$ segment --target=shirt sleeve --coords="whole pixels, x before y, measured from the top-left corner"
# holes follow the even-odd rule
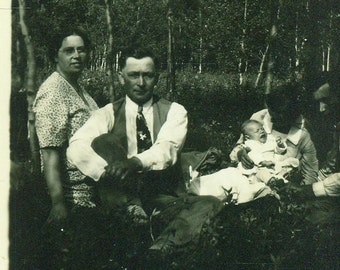
[[[187,116],[187,112],[183,106],[177,103],[172,103],[166,121],[161,128],[157,137],[157,139],[151,148],[135,156],[140,159],[143,165],[143,169],[147,171],[150,170],[162,170],[176,163],[178,156],[179,151],[181,150],[184,144],[186,138],[188,121]]]
[[[73,164],[85,175],[90,177],[96,181],[98,181],[100,177],[105,170],[104,168],[108,163],[94,151],[91,146],[93,139],[100,135],[108,132],[112,129],[114,122],[114,117],[113,113],[112,104],[109,104],[104,107],[94,112],[85,124],[71,137],[67,151],[67,157],[69,161]]]
[[[327,154],[326,162],[325,163],[319,171],[318,174],[318,179],[321,180],[325,179],[327,177],[332,174],[336,172],[336,163],[337,157],[339,154],[340,145],[340,141],[337,134],[336,129],[334,130],[333,139],[333,144],[331,149]],[[337,125],[338,127],[340,124],[339,122]]]
[[[312,185],[314,194],[318,197],[323,196],[327,196],[336,197],[340,196],[340,173],[336,173],[331,175],[322,181],[318,182],[317,182]]]
[[[304,133],[301,138],[301,142],[300,149],[301,155],[300,166],[303,178],[302,183],[305,184],[312,184],[317,181],[318,166],[318,162],[316,154],[316,150],[308,132],[304,129]]]
[[[60,147],[66,144],[68,139],[68,104],[67,104],[58,90],[57,88],[45,89],[41,89],[35,101],[34,107],[35,115],[35,124],[40,146],[41,148],[52,147]]]

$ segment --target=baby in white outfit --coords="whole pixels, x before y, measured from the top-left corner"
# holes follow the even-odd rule
[[[241,128],[244,140],[244,147],[248,147],[252,150],[248,154],[255,164],[254,169],[246,170],[240,162],[237,168],[230,167],[209,175],[202,176],[194,178],[190,183],[189,192],[199,195],[212,195],[224,200],[230,195],[235,196],[234,203],[242,203],[250,201],[267,194],[272,190],[266,185],[272,181],[276,181],[280,179],[285,183],[284,175],[294,168],[298,167],[299,163],[298,159],[294,158],[284,158],[287,151],[287,145],[279,138],[275,138],[271,134],[267,134],[264,130],[262,124],[254,120],[248,120],[243,123]]]

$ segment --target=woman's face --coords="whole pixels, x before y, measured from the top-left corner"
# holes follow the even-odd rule
[[[87,54],[84,42],[82,38],[77,35],[70,35],[64,39],[58,52],[57,56],[55,60],[57,64],[57,69],[59,72],[67,77],[69,76],[80,75],[85,66],[85,63],[87,59]]]

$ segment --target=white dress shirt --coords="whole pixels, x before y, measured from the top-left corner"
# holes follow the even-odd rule
[[[336,173],[332,174],[322,181],[317,182],[312,185],[313,191],[316,197],[326,196],[335,197],[339,197],[340,195],[340,173]]]
[[[145,171],[152,170],[162,170],[174,164],[177,160],[177,156],[184,144],[187,132],[187,112],[183,106],[177,103],[173,102],[170,107],[166,121],[161,128],[155,142],[153,136],[153,112],[152,99],[143,105],[143,113],[150,131],[153,143],[152,147],[142,153],[137,154],[136,124],[136,120],[138,105],[126,96],[126,104],[125,108],[126,118],[126,127],[128,151],[127,157],[129,158],[134,156],[140,159]],[[105,170],[105,166],[107,166],[107,162],[94,151],[91,146],[93,139],[102,134],[108,133],[113,129],[115,118],[112,103],[94,112],[90,118],[74,135],[70,140],[69,146],[67,150],[67,158],[73,164],[85,175],[90,177],[97,181]]]

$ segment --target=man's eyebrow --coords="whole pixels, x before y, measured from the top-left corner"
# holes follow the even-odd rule
[[[85,48],[85,46],[83,45],[81,46],[67,46],[62,49],[75,48]]]

